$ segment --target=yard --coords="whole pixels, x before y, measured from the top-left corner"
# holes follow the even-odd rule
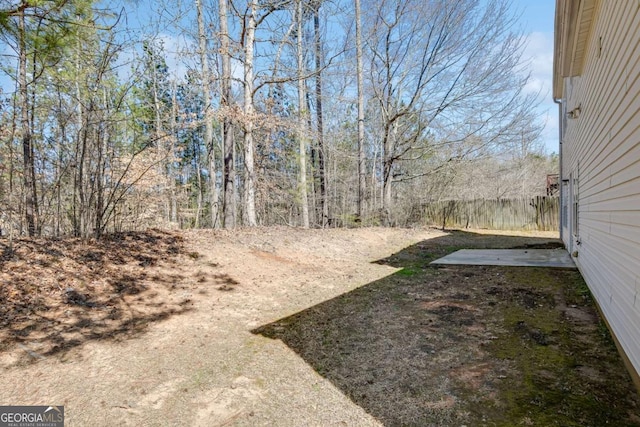
[[[424,229],[385,229],[381,228],[308,230],[273,227],[249,230],[170,233],[158,231],[115,235],[98,244],[72,240],[20,240],[10,249],[6,240],[0,240],[1,291],[0,404],[64,404],[68,426],[103,425],[287,426],[320,425],[512,426],[516,425],[563,426],[640,425],[640,399],[577,271],[515,267],[427,266],[430,261],[460,248],[555,247],[554,233],[511,235],[486,232],[443,232]]]

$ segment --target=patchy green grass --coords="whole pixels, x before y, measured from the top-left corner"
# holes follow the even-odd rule
[[[419,268],[413,267],[406,267],[396,273],[401,276],[415,276],[415,275],[420,273],[421,272]]]

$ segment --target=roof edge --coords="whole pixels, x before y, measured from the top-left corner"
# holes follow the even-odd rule
[[[554,31],[554,53],[553,76],[553,96],[555,100],[561,98],[563,93],[563,78],[581,74],[586,55],[586,44],[590,36],[598,0],[556,0]]]

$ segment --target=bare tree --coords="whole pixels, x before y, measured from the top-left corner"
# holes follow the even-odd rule
[[[22,134],[23,160],[23,182],[25,194],[25,217],[29,236],[34,236],[37,232],[37,226],[38,202],[36,186],[34,152],[31,128],[31,122],[29,118],[30,107],[29,102],[29,96],[27,84],[27,46],[26,39],[27,35],[25,10],[29,7],[25,3],[25,7],[21,7],[16,11],[18,19],[18,42],[19,50],[18,55],[19,61],[18,72],[19,100],[21,113],[20,126]]]
[[[297,135],[299,146],[299,164],[299,175],[298,190],[299,200],[302,216],[302,227],[309,228],[309,213],[308,204],[306,166],[307,134],[307,115],[308,111],[305,106],[305,76],[303,38],[304,24],[303,26],[304,15],[303,0],[296,0],[297,48],[297,73],[298,107],[298,122]]]
[[[218,212],[219,194],[216,173],[216,162],[214,141],[212,116],[213,112],[212,108],[210,87],[212,79],[208,57],[207,36],[205,30],[202,0],[195,0],[197,14],[198,28],[199,51],[202,81],[202,88],[204,99],[204,110],[205,130],[204,143],[207,149],[209,170],[209,178],[211,214],[211,227],[216,228],[218,225]]]
[[[244,50],[245,54],[244,63],[244,165],[245,169],[244,190],[245,211],[246,222],[248,226],[256,226],[257,224],[255,205],[255,168],[253,135],[254,125],[254,104],[253,95],[254,87],[253,83],[254,75],[254,51],[255,35],[257,24],[257,4],[255,0],[250,0],[247,9],[247,23],[246,34],[244,38]]]
[[[323,72],[322,74],[323,63],[322,42],[320,24],[320,8],[322,3],[318,2],[313,13],[314,30],[315,70],[315,87],[316,115],[317,119],[316,123],[317,147],[318,147],[316,155],[317,161],[317,170],[318,192],[320,201],[319,218],[320,227],[324,228],[328,225],[329,215],[329,208],[327,190],[327,174],[325,158],[326,151],[324,133],[323,100]]]
[[[234,132],[231,117],[232,96],[231,91],[231,61],[230,38],[228,26],[228,0],[218,0],[218,6],[220,33],[220,52],[222,68],[221,91],[221,105],[223,117],[223,122],[222,131],[224,164],[223,168],[224,198],[224,228],[234,228],[236,217],[235,190],[235,167],[234,144]]]
[[[195,0],[176,12],[164,5],[154,12],[151,31],[143,41],[128,31],[101,31],[93,24],[111,19],[82,15],[92,0],[68,0],[55,2],[14,1],[0,7],[0,37],[16,51],[14,64],[3,63],[0,70],[15,79],[16,93],[0,116],[1,148],[0,195],[3,212],[16,213],[10,227],[23,233],[90,236],[113,230],[178,224],[182,227],[217,226],[236,227],[241,206],[243,224],[354,225],[359,221],[402,223],[420,202],[448,197],[496,197],[538,191],[538,175],[549,163],[531,148],[536,139],[535,95],[525,96],[522,88],[528,79],[520,56],[525,39],[513,30],[514,18],[506,0],[355,0],[351,2],[323,2],[319,0],[220,0],[214,5]],[[75,16],[84,33],[70,31],[60,19],[49,33],[48,24],[62,16]],[[339,15],[349,22],[341,32],[332,22]],[[132,46],[142,46],[143,56],[129,58],[119,53],[141,51]],[[244,70],[240,77],[233,68],[242,63]],[[182,38],[191,26],[193,38]],[[208,37],[215,25],[218,37]],[[517,184],[504,184],[505,176]],[[53,43],[50,53],[44,39]],[[56,28],[65,30],[53,38]]]
[[[355,0],[356,54],[356,68],[358,107],[357,117],[358,137],[358,211],[358,215],[362,221],[365,215],[366,205],[365,206],[366,183],[366,174],[365,151],[364,146],[365,142],[364,103],[364,84],[363,61],[362,38],[361,5],[361,0]]]
[[[381,119],[381,141],[383,156],[383,192],[382,205],[388,223],[392,206],[392,186],[396,181],[412,178],[398,170],[398,164],[409,159],[426,155],[441,146],[456,144],[461,145],[472,136],[486,145],[496,146],[501,143],[516,129],[524,123],[517,115],[528,101],[520,94],[529,77],[521,73],[521,56],[524,38],[513,31],[514,21],[505,0],[451,2],[445,0],[411,1],[383,0],[370,8],[374,13],[368,16],[373,30],[368,45],[371,56],[371,83]],[[475,149],[466,150],[463,146],[453,157],[463,157],[472,153]]]

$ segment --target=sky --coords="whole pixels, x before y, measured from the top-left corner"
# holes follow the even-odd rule
[[[558,106],[553,102],[552,93],[553,47],[553,40],[555,5],[555,0],[513,0],[513,5],[515,9],[522,11],[520,22],[524,31],[528,36],[528,43],[524,55],[525,59],[530,57],[532,80],[525,90],[535,92],[541,91],[542,100],[539,111],[545,124],[545,128],[542,135],[542,139],[547,153],[558,153],[558,132],[559,128],[558,119]]]
[[[523,57],[530,62],[532,79],[525,89],[528,92],[540,93],[542,102],[538,108],[540,119],[546,125],[541,136],[541,141],[547,153],[558,152],[558,120],[557,105],[553,103],[552,94],[553,39],[555,0],[512,0],[514,10],[521,12],[519,23],[523,32],[527,36],[528,41]],[[5,93],[13,89],[12,85],[4,75],[0,75],[0,89],[4,88]],[[172,40],[164,40],[167,51],[177,51],[166,44],[171,44]],[[4,53],[6,47],[0,43],[0,54]],[[136,19],[136,10],[131,18]]]

